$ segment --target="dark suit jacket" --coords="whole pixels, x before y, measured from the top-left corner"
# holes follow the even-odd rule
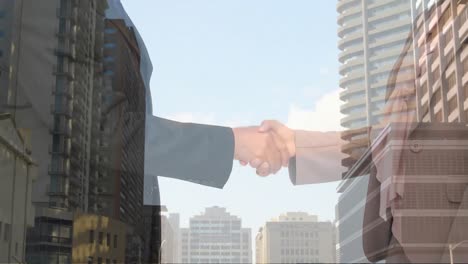
[[[381,203],[385,196],[381,196],[381,183],[376,177],[378,170],[375,165],[371,167],[363,225],[363,248],[369,260],[373,262],[384,260],[388,263],[449,263],[449,244],[455,244],[464,240],[468,239],[468,218],[465,211],[468,206],[468,150],[466,144],[461,143],[467,136],[466,126],[454,124],[425,124],[421,123],[411,134],[404,144],[404,148],[401,152],[401,156],[396,156],[393,152],[394,147],[389,139],[384,143],[387,151],[383,158],[388,160],[388,164],[398,164],[399,168],[385,167],[389,175],[399,175],[404,188],[404,194],[391,203],[391,207],[386,209],[391,215],[386,221],[380,216]],[[466,249],[458,248],[454,255],[454,262],[462,262],[466,259],[467,253]],[[401,161],[395,162],[394,157],[399,157]]]

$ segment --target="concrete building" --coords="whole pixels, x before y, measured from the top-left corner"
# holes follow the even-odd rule
[[[0,192],[0,263],[17,263],[25,261],[26,237],[26,229],[33,226],[34,210],[31,201],[31,192],[33,181],[36,177],[35,172],[35,165],[30,156],[29,140],[27,131],[20,131],[15,127],[10,114],[0,114],[0,179],[1,183]]]
[[[126,239],[128,231],[126,224],[120,221],[108,217],[89,214],[82,214],[78,213],[74,215],[73,228],[73,244],[72,263],[87,263],[108,264],[125,263],[125,258]]]
[[[338,46],[340,50],[339,59],[341,64],[339,71],[341,78],[339,83],[342,90],[339,98],[344,102],[340,110],[345,116],[341,121],[342,126],[347,129],[342,133],[342,138],[348,142],[341,150],[349,156],[341,162],[345,167],[350,168],[356,163],[369,147],[370,127],[376,127],[385,115],[383,108],[385,101],[390,73],[401,54],[411,30],[414,12],[414,4],[407,0],[387,0],[383,1],[375,0],[339,0],[337,4],[338,18],[338,33],[339,39]],[[364,202],[366,198],[368,182],[368,175],[361,175],[351,179],[346,171],[343,176],[344,180],[337,190],[340,194],[336,210],[338,234],[338,242],[337,249],[340,262],[367,262],[362,246],[362,228],[364,209]],[[403,74],[395,86],[414,81],[414,64],[411,56],[412,50],[409,50],[408,59],[405,65],[401,70]]]
[[[161,237],[162,235],[161,253],[161,263],[181,263],[180,256],[180,251],[181,247],[180,240],[180,219],[179,214],[172,213],[167,215],[162,213],[161,218],[162,232]]]
[[[72,239],[48,239],[56,235],[48,231],[43,234],[41,227],[64,229],[72,235],[73,215],[78,212],[103,215],[128,224],[128,240],[131,245],[127,251],[135,254],[130,259],[140,258],[143,250],[143,190],[145,91],[140,72],[140,53],[133,30],[126,26],[123,20],[106,20],[104,16],[108,3],[104,0],[77,1],[73,0],[48,0],[44,1],[22,0],[9,0],[0,2],[0,111],[11,114],[17,126],[31,131],[31,144],[32,158],[37,161],[38,175],[32,190],[32,199],[37,210],[34,228],[29,231],[27,252],[31,261],[46,262],[50,259],[59,259],[66,263],[71,262]],[[132,113],[131,117],[122,113]]]
[[[418,119],[422,122],[439,122],[448,123],[459,122],[466,123],[468,119],[468,60],[466,44],[468,40],[467,1],[449,0],[441,1],[417,1],[415,8],[420,11],[429,9],[415,21],[415,30],[413,37],[417,51],[415,68],[417,72],[416,84],[417,94],[417,107]],[[438,2],[437,8],[435,8],[435,2]]]
[[[279,217],[268,222],[260,229],[256,237],[256,263],[336,263],[335,257],[336,255],[335,246],[335,229],[333,223],[329,222],[319,222],[317,216],[311,215],[301,212],[291,212],[279,216]]]
[[[252,263],[251,229],[242,227],[241,219],[228,213],[225,208],[215,207],[206,208],[204,213],[191,218],[189,228],[181,228],[181,243],[182,247],[181,254],[182,263]]]
[[[26,262],[34,264],[51,263],[71,263],[72,257],[73,221],[74,217],[72,212],[65,211],[57,208],[43,207],[35,207],[34,228],[28,229],[27,237],[26,258]]]
[[[96,145],[92,140],[95,129],[94,117],[98,112],[98,101],[95,97],[97,90],[102,89],[96,84],[101,75],[95,71],[99,68],[95,61],[102,47],[105,1],[76,1],[54,0],[40,1],[23,0],[19,1],[7,1],[13,9],[14,21],[11,25],[10,52],[9,88],[7,93],[14,97],[4,107],[13,115],[17,127],[31,130],[31,146],[32,156],[38,165],[38,176],[32,191],[32,199],[37,210],[34,229],[28,231],[28,243],[27,250],[28,260],[41,263],[60,258],[60,263],[71,262],[72,242],[70,238],[74,211],[87,211],[89,203],[89,192],[91,168],[90,161],[95,157],[92,147]],[[66,238],[58,237],[54,228],[63,228]]]

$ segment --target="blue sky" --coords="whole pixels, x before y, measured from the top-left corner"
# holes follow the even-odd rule
[[[338,55],[336,29],[336,1],[286,0],[169,0],[121,0],[146,43],[154,68],[151,86],[155,115],[188,121],[226,125],[257,125],[264,119],[277,119],[287,123],[294,119],[294,125],[302,128],[328,130],[334,125],[326,126],[312,117],[319,116],[335,124],[338,116],[331,111],[338,112],[338,100],[333,104],[321,103],[330,109],[317,109],[324,95],[335,97],[338,86]],[[291,186],[286,170],[266,179],[257,177],[254,171],[236,164],[229,181],[223,190],[219,190],[171,179],[160,178],[162,202],[172,212],[179,212],[184,225],[189,217],[203,211],[204,207],[215,205],[227,207],[229,212],[242,217],[244,226],[251,227],[254,234],[265,221],[287,211],[304,211],[318,215],[322,219],[334,220],[336,198],[336,183],[305,186]]]

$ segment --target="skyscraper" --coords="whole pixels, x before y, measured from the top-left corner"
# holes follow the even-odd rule
[[[181,257],[182,263],[252,263],[251,229],[242,227],[241,219],[228,213],[225,208],[215,207],[206,208],[205,213],[190,218],[190,227],[181,229],[181,246],[182,244]]]
[[[124,20],[106,19],[105,23],[102,64],[103,84],[104,88],[97,97],[102,99],[99,120],[96,125],[100,127],[96,140],[99,144],[97,154],[101,160],[93,160],[92,167],[96,172],[91,178],[93,183],[91,193],[93,201],[90,206],[97,212],[113,217],[133,226],[139,226],[142,220],[143,206],[144,150],[145,129],[144,125],[145,119],[145,89],[140,73],[140,53],[134,31],[126,25]]]
[[[336,254],[335,245],[335,229],[333,223],[329,222],[319,222],[317,216],[311,215],[301,212],[292,212],[281,215],[277,218],[267,222],[259,231],[256,237],[256,263],[334,263]]]
[[[389,93],[384,91],[400,85],[415,88],[415,94],[408,102],[409,110],[414,110],[416,114],[415,121],[425,123],[465,123],[467,119],[467,97],[466,68],[465,44],[467,24],[466,1],[449,0],[437,1],[432,0],[402,1],[394,1],[369,1],[358,4],[359,1],[340,1],[338,8],[343,31],[350,30],[344,24],[344,19],[353,15],[360,6],[365,10],[361,25],[356,22],[354,28],[362,27],[364,39],[372,40],[369,29],[375,27],[374,33],[387,32],[377,36],[375,44],[383,53],[374,59],[379,60],[383,56],[388,59],[384,65],[378,65],[380,69],[394,69],[398,77],[390,75],[388,71],[381,76],[383,93],[369,93],[367,79],[372,78],[372,73],[366,65],[373,65],[366,59],[364,64],[365,68],[360,70],[363,74],[366,99],[361,102],[348,96],[352,88],[346,88],[341,97],[346,100],[342,110],[351,111],[356,104],[362,104],[369,108],[369,102],[388,100]],[[363,176],[369,175],[372,158],[368,146],[368,127],[372,126],[374,131],[380,131],[377,121],[387,113],[375,116],[376,112],[365,112],[367,122],[363,129],[348,126],[349,130],[343,133],[343,138],[351,142],[342,150],[351,156],[343,162],[351,169],[346,174],[338,189],[342,193],[337,207],[339,234],[340,262],[367,262],[362,250],[362,234],[372,232],[376,225],[372,224],[363,225],[363,209],[366,199],[373,200],[379,193],[368,196],[368,178]],[[436,188],[442,188],[441,184],[435,185],[424,181],[424,171],[429,174],[437,171],[442,178],[448,170],[446,162],[426,164],[428,158],[440,161],[453,156],[461,158],[463,164],[463,152],[445,147],[444,152],[436,151],[432,154],[426,153],[417,159],[404,158],[408,177],[419,177],[420,184],[416,186],[409,184],[405,189],[412,193],[406,196],[414,200],[417,193],[429,195],[430,199],[418,203],[425,208],[435,209],[445,203],[438,201]],[[445,124],[431,127],[427,125],[420,125],[418,129],[426,133],[415,133],[416,139],[427,139],[423,136],[432,135],[433,145],[442,144],[440,140],[457,138],[455,131],[463,130],[461,126]],[[396,218],[406,224],[412,221],[416,227],[418,222],[430,225],[431,221],[413,218]],[[365,55],[372,55],[373,43],[369,44],[364,41],[362,47]],[[349,118],[343,120],[343,124],[351,125],[354,113],[348,112]],[[380,6],[378,10],[370,13],[371,18],[366,15],[370,6],[375,7]],[[464,170],[460,163],[452,163],[452,169]],[[411,26],[406,33],[402,30],[404,21]],[[352,65],[345,61],[342,70],[348,70]],[[410,205],[410,200],[402,201],[400,207]],[[388,135],[393,135],[396,126],[391,126]],[[443,137],[437,136],[436,130],[445,132]],[[411,15],[409,21],[406,15],[400,17],[402,11]],[[401,44],[393,52],[393,42]],[[348,76],[344,76],[342,83],[348,84]],[[415,242],[422,238],[408,236]],[[387,148],[391,149],[390,145],[396,142],[387,141]],[[339,45],[346,43],[344,36]],[[451,220],[439,218],[443,223]],[[430,240],[422,241],[430,246]],[[402,46],[401,40],[406,41],[406,45]],[[341,56],[348,56],[344,50]],[[437,216],[427,215],[429,219]],[[437,246],[432,245],[434,253]],[[383,8],[387,5],[394,8]],[[402,64],[396,65],[400,59]],[[399,17],[401,21],[393,20]],[[388,173],[393,172],[387,168]],[[415,210],[422,208],[411,208]]]
[[[343,89],[340,95],[342,102],[341,111],[345,116],[341,121],[342,126],[347,129],[342,133],[342,138],[348,142],[341,150],[349,156],[341,162],[349,170],[357,162],[370,146],[370,127],[376,128],[385,116],[383,109],[387,93],[389,76],[402,51],[411,32],[414,12],[414,2],[406,0],[390,0],[386,1],[372,0],[339,0],[337,4],[338,18],[338,33],[339,39],[338,46],[340,50],[339,59],[341,65],[339,69],[341,77],[339,85]],[[337,247],[340,262],[363,262],[367,261],[362,248],[362,228],[364,209],[364,202],[367,194],[368,178],[365,174],[351,179],[349,171],[343,174],[344,180],[337,189],[340,195],[336,208],[338,235],[339,242]],[[401,69],[402,75],[397,85],[401,85],[407,82],[413,82],[415,73],[413,60],[409,60]],[[412,48],[407,56],[411,58]]]

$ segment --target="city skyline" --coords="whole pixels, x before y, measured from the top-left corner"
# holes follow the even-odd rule
[[[68,0],[7,0],[0,3],[0,173],[3,177],[0,193],[0,263],[65,264],[78,262],[90,264],[143,263],[264,263],[445,262],[467,258],[468,184],[468,0],[378,0],[294,1],[272,0],[200,1]],[[258,160],[269,162],[269,172],[254,164]]]
[[[267,258],[261,258],[259,262],[258,253],[258,238],[261,234],[265,235],[265,231],[272,225],[284,223],[297,226],[298,230],[294,229],[291,238],[299,231],[310,234],[310,245],[312,249],[309,261],[320,262],[333,262],[336,258],[336,253],[335,249],[336,237],[334,222],[321,220],[317,215],[310,214],[306,212],[291,212],[286,211],[277,216],[263,220],[263,224],[257,227],[247,226],[242,223],[242,218],[230,213],[229,208],[214,206],[207,207],[203,211],[191,216],[186,216],[190,221],[188,225],[180,225],[181,214],[164,206],[162,218],[162,263],[169,263],[173,262],[182,263],[190,262],[190,241],[191,233],[195,232],[198,243],[211,245],[226,246],[225,241],[211,242],[203,240],[203,235],[211,234],[213,228],[217,228],[220,223],[224,223],[223,221],[238,223],[243,229],[248,230],[250,255],[249,259],[254,263],[264,263]],[[303,242],[302,251],[290,254],[288,260],[305,260],[304,255],[305,250],[304,245],[308,245]],[[285,258],[272,257],[268,257],[269,263],[284,262]],[[208,257],[222,257],[218,253],[214,253],[205,254],[205,262],[209,262],[210,258],[206,259]],[[273,241],[280,240],[270,238],[269,242],[264,242],[263,248],[267,249]],[[231,231],[229,228],[222,232],[223,236],[229,235]],[[209,232],[197,231],[206,225]],[[223,254],[228,253],[231,248],[218,252]],[[199,257],[201,253],[197,252],[196,256],[197,262]],[[280,247],[272,251],[283,251]],[[205,223],[201,226],[197,226],[201,223]],[[211,227],[211,223],[215,223],[213,227]]]

